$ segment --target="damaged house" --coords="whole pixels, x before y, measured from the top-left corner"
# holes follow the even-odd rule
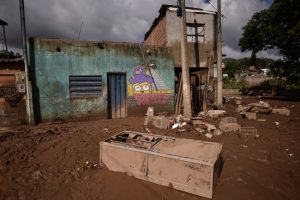
[[[217,17],[217,12],[209,11],[197,8],[186,7],[187,33],[188,51],[188,55],[191,83],[191,87],[193,99],[192,103],[193,107],[193,112],[196,113],[201,110],[202,110],[205,105],[207,96],[207,90],[209,89],[213,90],[214,86],[214,64],[217,60],[217,41],[216,37]],[[177,82],[177,89],[179,84],[181,68],[181,45],[180,38],[181,34],[180,29],[180,19],[177,15],[177,6],[171,5],[162,5],[159,11],[159,16],[154,21],[150,29],[145,35],[144,41],[145,45],[159,45],[173,48],[173,54],[175,73],[178,81]],[[178,94],[178,88],[176,92]]]
[[[60,118],[79,118],[98,117],[119,118],[134,115],[144,115],[146,110],[149,105],[154,106],[155,109],[172,113],[174,112],[174,69],[172,51],[166,47],[144,47],[137,43],[94,42],[66,40],[58,39],[48,39],[32,38],[29,42],[31,76],[32,80],[33,115],[36,122]],[[146,64],[143,55],[146,50],[152,54],[147,58],[151,60],[151,65]]]

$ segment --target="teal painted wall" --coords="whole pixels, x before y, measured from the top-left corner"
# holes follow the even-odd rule
[[[137,66],[143,65],[143,61],[138,44],[126,43],[96,42],[74,41],[55,39],[39,39],[35,38],[30,40],[30,64],[33,80],[33,88],[35,115],[40,117],[41,121],[59,118],[75,118],[89,116],[102,116],[107,117],[107,72],[125,72],[127,80],[127,96],[128,115],[139,114],[145,114],[146,107],[154,102],[154,107],[159,110],[173,112],[174,106],[174,69],[172,53],[170,49],[159,47],[145,47],[145,49],[150,49],[152,54],[148,59],[154,61],[156,65],[155,70],[164,83],[167,88],[155,91],[152,95],[137,94],[129,79],[135,75],[134,71]],[[102,75],[103,92],[101,97],[77,98],[70,98],[69,89],[69,75]],[[168,95],[168,99],[160,102],[156,100],[162,95],[157,93],[164,93]]]

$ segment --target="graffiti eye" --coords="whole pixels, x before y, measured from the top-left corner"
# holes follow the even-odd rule
[[[145,91],[149,90],[149,86],[147,85],[143,85],[143,90]]]
[[[141,86],[137,85],[135,87],[134,85],[134,90],[138,92],[141,91]]]

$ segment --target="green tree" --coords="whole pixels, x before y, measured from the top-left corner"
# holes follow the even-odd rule
[[[267,9],[261,11],[254,14],[252,18],[243,28],[243,33],[239,43],[242,51],[249,50],[254,54],[262,50],[271,49],[278,49],[281,55],[283,55],[285,61],[286,69],[289,75],[297,76],[300,77],[300,72],[299,68],[300,60],[300,0],[274,0],[273,4]]]

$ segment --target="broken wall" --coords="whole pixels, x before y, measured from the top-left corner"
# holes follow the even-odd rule
[[[186,19],[187,23],[192,24],[204,24],[204,42],[194,43],[188,42],[188,49],[189,67],[207,67],[208,56],[212,57],[215,61],[216,51],[215,41],[216,33],[216,14],[212,14],[192,12],[187,12]],[[180,26],[180,19],[181,18],[177,17],[176,11],[168,10],[166,15],[167,25],[167,46],[173,47],[174,51],[174,61],[175,67],[181,67],[181,48],[180,33],[181,35]]]

